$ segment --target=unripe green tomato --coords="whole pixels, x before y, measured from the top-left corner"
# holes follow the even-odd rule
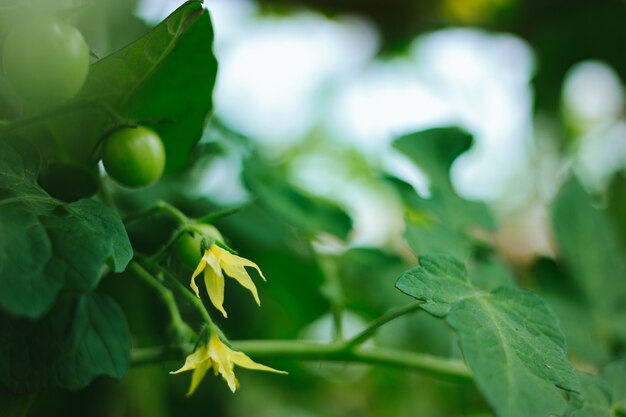
[[[182,263],[190,268],[195,269],[198,265],[202,257],[201,247],[202,239],[206,239],[223,241],[223,238],[221,234],[214,226],[206,224],[200,224],[195,227],[202,233],[196,233],[192,236],[190,233],[186,233],[178,239],[177,246],[176,245],[177,254]]]
[[[149,128],[139,126],[132,128],[124,128],[114,131],[105,141],[102,152],[102,161],[106,171],[112,178],[122,185],[130,187],[142,187],[153,183],[161,177],[165,167],[165,149],[159,136]]]
[[[59,104],[75,96],[84,84],[89,70],[89,49],[82,35],[76,28],[53,16],[37,15],[19,22],[9,29],[3,44],[3,69],[7,80],[24,99],[38,104],[49,105]]]

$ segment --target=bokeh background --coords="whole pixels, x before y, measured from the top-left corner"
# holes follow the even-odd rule
[[[193,167],[127,199],[127,207],[166,196],[194,216],[216,208],[245,205],[247,209],[217,224],[235,247],[262,267],[269,283],[259,285],[263,306],[257,310],[240,288],[227,287],[227,303],[239,311],[223,325],[229,337],[329,340],[332,334],[328,292],[318,260],[301,234],[255,200],[242,175],[251,151],[284,181],[315,198],[337,204],[351,217],[352,229],[344,241],[316,235],[316,252],[332,256],[344,290],[346,333],[351,334],[385,310],[408,301],[392,287],[398,275],[414,262],[404,246],[402,210],[398,196],[379,180],[383,171],[403,179],[427,197],[428,179],[389,145],[397,136],[436,126],[458,125],[475,135],[474,147],[454,163],[452,174],[457,191],[468,199],[487,202],[496,215],[499,230],[493,239],[503,256],[522,269],[539,256],[550,256],[554,250],[548,223],[548,206],[568,170],[573,168],[588,189],[601,196],[617,173],[626,167],[626,122],[624,116],[624,81],[626,77],[626,2],[622,0],[394,0],[385,2],[370,0],[207,0],[216,33],[215,50],[220,66],[215,94],[215,113],[199,146]],[[38,396],[29,415],[150,416],[290,416],[490,416],[476,390],[399,370],[340,364],[267,361],[272,366],[289,371],[290,377],[239,371],[242,388],[234,396],[219,379],[207,377],[193,398],[185,398],[188,377],[167,375],[180,364],[176,361],[133,368],[122,383],[101,378],[81,393],[50,392]],[[103,56],[140,36],[181,4],[180,0],[117,0],[95,4],[76,20],[96,54]],[[166,315],[157,301],[144,297],[148,289],[129,277],[109,277],[103,285],[123,303],[138,347],[156,346],[166,339]],[[372,343],[447,356],[459,356],[456,342],[444,324],[423,315],[398,319],[383,330]],[[137,246],[146,250],[175,226],[158,217],[130,232]]]

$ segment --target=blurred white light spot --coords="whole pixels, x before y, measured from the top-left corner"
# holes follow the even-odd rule
[[[398,243],[396,238],[400,236],[405,228],[402,219],[402,207],[395,194],[386,188],[365,183],[355,183],[343,188],[340,199],[347,208],[353,219],[353,233],[351,237],[350,244],[354,246],[395,247]]]
[[[613,174],[617,171],[624,169],[626,166],[626,123],[620,121],[614,124],[602,125],[597,128],[590,131],[582,137],[578,153],[578,161],[577,167],[582,178],[585,182],[587,186],[599,191],[604,189]]]
[[[207,197],[212,201],[222,206],[234,206],[242,203],[248,199],[249,195],[241,181],[242,162],[240,158],[237,154],[230,153],[223,156],[217,157],[206,166],[197,167],[197,171],[201,175],[198,179],[197,186],[194,192],[199,195]]]
[[[354,175],[350,170],[350,162],[341,159],[346,157],[346,152],[336,154],[330,153],[306,154],[292,161],[289,175],[294,183],[318,196],[328,199],[337,203],[349,213],[353,221],[353,229],[348,242],[350,246],[367,246],[382,247],[392,245],[396,245],[395,238],[401,234],[404,226],[400,215],[402,211],[399,201],[393,193],[379,183],[363,178],[362,174]]]
[[[624,106],[624,95],[619,77],[613,69],[602,62],[594,61],[588,61],[578,64],[571,68],[567,75],[563,89],[563,102],[565,109],[571,117],[584,124],[614,120],[622,113]]]
[[[216,104],[217,114],[226,124],[269,146],[286,147],[301,139],[318,123],[324,108],[323,99],[333,81],[345,76],[368,60],[376,49],[377,39],[375,32],[367,24],[353,18],[340,21],[333,21],[312,13],[303,13],[286,18],[264,18],[245,28],[245,35],[238,41],[231,42],[227,48],[218,51],[220,66],[216,91]]]
[[[336,137],[357,144],[366,152],[376,155],[387,147],[391,138],[436,124],[450,122],[452,110],[424,81],[418,78],[416,69],[409,61],[398,59],[393,61],[372,63],[368,68],[345,83],[337,95],[333,110],[329,117],[329,127]]]
[[[253,24],[256,19],[257,8],[256,3],[250,0],[230,0],[226,1],[220,0],[205,0],[205,4],[210,13],[212,20],[215,38],[215,43],[214,48],[218,54],[226,48],[232,43],[241,42],[245,34],[245,28]]]
[[[160,22],[185,2],[184,0],[139,0],[135,13],[141,18],[147,22],[154,25]]]
[[[456,162],[452,171],[453,181],[461,194],[469,198],[491,200],[502,194],[513,176],[518,175],[529,156],[529,141],[532,136],[532,94],[529,82],[534,66],[533,57],[529,46],[520,39],[508,34],[491,34],[477,30],[463,29],[452,29],[438,32],[418,38],[413,45],[412,54],[421,76],[453,110],[458,123],[475,135],[476,142],[475,147]]]
[[[397,160],[387,152],[389,142],[402,134],[435,126],[456,124],[466,128],[476,136],[476,146],[453,166],[453,181],[463,196],[478,199],[493,199],[502,193],[514,172],[523,168],[529,153],[529,140],[532,136],[532,94],[529,82],[534,66],[531,49],[520,39],[508,34],[489,34],[478,30],[452,29],[429,34],[416,39],[411,49],[411,59],[400,58],[389,61],[375,61],[358,74],[339,91],[329,119],[329,127],[334,136],[357,144],[374,160],[391,169],[421,192],[424,188],[424,180],[418,172],[411,173],[406,164],[395,166]]]
[[[534,67],[533,57],[527,44],[522,40],[512,35],[506,34],[491,34],[473,29],[450,29],[432,33],[416,39],[412,46],[412,57],[420,66],[424,74],[443,87],[448,85],[455,89],[461,84],[478,87],[475,83],[483,84],[486,78],[494,78],[498,80],[516,81],[527,83]]]

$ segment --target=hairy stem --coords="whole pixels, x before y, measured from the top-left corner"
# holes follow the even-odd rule
[[[153,206],[145,210],[135,213],[130,214],[123,219],[124,223],[130,223],[134,221],[154,215],[156,213],[161,212],[166,213],[172,216],[176,221],[182,225],[189,224],[190,220],[184,213],[177,208],[170,204],[164,201],[160,200]]]
[[[346,341],[346,345],[352,347],[359,346],[373,336],[380,327],[393,320],[399,317],[418,310],[423,301],[418,301],[399,308],[393,309],[376,319],[368,325],[369,326],[352,338]]]
[[[148,285],[156,291],[163,302],[169,314],[173,327],[176,331],[185,332],[189,330],[189,327],[181,316],[175,299],[171,291],[165,287],[163,285],[160,281],[147,270],[137,262],[133,261],[128,268],[132,271]]]
[[[395,349],[378,348],[366,349],[355,349],[344,343],[318,344],[310,342],[282,340],[247,340],[245,341],[230,341],[233,349],[244,352],[254,358],[291,359],[302,361],[326,361],[360,363],[409,369],[440,378],[461,382],[467,382],[472,380],[472,373],[461,360],[445,358]],[[172,357],[172,352],[178,351],[162,348],[134,349],[131,362],[135,365],[156,363],[165,360],[177,360],[181,357]]]
[[[196,223],[203,224],[212,223],[216,220],[229,216],[241,210],[243,207],[232,207],[234,208],[229,208],[210,213],[197,219]]]
[[[339,341],[343,340],[343,313],[345,301],[340,279],[337,272],[337,267],[333,258],[326,255],[319,254],[311,244],[311,249],[316,257],[325,281],[325,286],[322,292],[326,297],[329,302],[332,316],[334,333],[334,340]]]
[[[166,269],[155,263],[147,259],[141,259],[140,262],[147,266],[150,269],[154,269],[158,271],[159,275],[163,277],[178,293],[193,305],[202,317],[206,324],[212,326],[213,322],[208,311],[200,298],[199,298],[187,288],[175,277]]]

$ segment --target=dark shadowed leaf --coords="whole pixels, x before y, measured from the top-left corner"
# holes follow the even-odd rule
[[[95,287],[99,279],[104,263],[109,260],[115,273],[123,270],[132,257],[132,250],[125,230],[118,216],[110,210],[94,200],[82,200],[69,204],[55,200],[38,187],[35,181],[38,167],[38,157],[35,150],[19,139],[3,137],[0,141],[0,228],[2,235],[0,246],[0,308],[18,316],[39,317],[51,307],[58,293],[64,288],[82,291],[87,291]]]
[[[4,314],[0,316],[0,382],[13,391],[19,393],[33,392],[48,387],[58,387],[75,390],[85,387],[96,376],[105,375],[120,379],[130,364],[130,337],[123,314],[115,302],[107,297],[94,294],[80,296],[78,299],[64,299],[56,304],[53,310],[39,321],[33,322],[27,319],[17,319]]]

